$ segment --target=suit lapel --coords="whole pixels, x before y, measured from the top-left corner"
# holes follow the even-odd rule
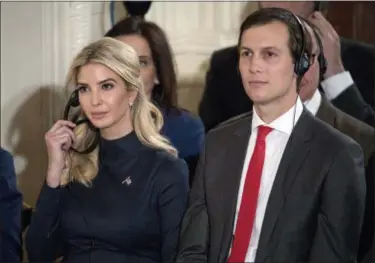
[[[256,258],[256,262],[264,262],[269,255],[266,252],[274,250],[268,248],[273,233],[280,213],[284,205],[288,193],[301,165],[307,156],[310,150],[308,142],[312,139],[312,128],[310,124],[313,117],[305,110],[304,110],[292,133],[284,151],[275,179],[269,199],[264,218],[260,238],[258,245],[258,249]]]
[[[221,242],[221,246],[219,258],[219,262],[224,262],[226,259],[230,245],[232,241],[233,231],[233,224],[235,216],[237,203],[237,199],[243,166],[251,131],[251,117],[249,123],[233,134],[233,138],[231,144],[226,148],[225,158],[226,166],[223,171],[222,175],[218,184],[221,188],[219,193],[221,202],[219,205],[220,212],[218,213],[223,227]]]

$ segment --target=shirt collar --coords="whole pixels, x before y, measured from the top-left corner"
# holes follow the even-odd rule
[[[252,128],[252,132],[260,126],[262,125],[267,126],[279,131],[287,134],[290,135],[294,127],[297,122],[303,111],[303,105],[299,97],[298,96],[297,100],[296,104],[295,104],[285,113],[276,119],[272,122],[268,124],[267,124],[262,120],[261,119],[254,108],[253,109]]]
[[[320,106],[322,98],[320,93],[318,89],[316,89],[316,90],[312,97],[308,100],[304,102],[305,107],[315,116]]]

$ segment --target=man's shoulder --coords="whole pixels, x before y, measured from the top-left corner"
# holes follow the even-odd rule
[[[375,56],[375,46],[367,43],[361,42],[355,40],[342,37],[340,39],[342,53],[345,54],[349,52],[351,53],[355,52],[354,53],[359,56],[364,56],[370,58]]]
[[[338,117],[338,123],[339,127],[340,125],[344,127],[345,128],[349,128],[354,131],[354,130],[357,131],[357,136],[364,137],[368,139],[373,138],[375,137],[375,129],[369,125],[357,119],[342,111],[336,107],[334,107]],[[375,144],[375,140],[371,140],[371,142]]]
[[[337,154],[349,148],[353,147],[361,149],[360,145],[354,139],[335,128],[330,125],[322,120],[314,117],[316,136],[315,135],[316,140],[315,143],[325,151],[333,154]]]
[[[369,125],[347,114],[339,109],[334,107],[337,117],[337,129],[339,130],[353,139],[361,146],[364,151],[365,155],[368,155],[368,157],[374,153],[375,149],[375,129]]]
[[[208,132],[207,137],[219,137],[223,136],[230,135],[242,129],[247,126],[251,126],[252,112],[248,112],[248,113],[241,114],[233,117],[223,122],[218,125],[213,129]]]

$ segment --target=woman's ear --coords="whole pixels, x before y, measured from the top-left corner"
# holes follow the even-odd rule
[[[159,78],[155,78],[154,83],[156,85],[160,84],[159,80],[157,79]]]
[[[129,100],[129,106],[132,107],[137,97],[138,93],[137,91],[133,91],[129,92],[129,97],[128,102]]]

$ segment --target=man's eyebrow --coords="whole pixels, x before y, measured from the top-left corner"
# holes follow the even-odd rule
[[[241,46],[240,45],[239,50],[242,50],[251,51],[251,49],[245,46]]]
[[[274,46],[265,46],[260,48],[262,49],[260,50],[269,50],[280,51],[280,49],[278,47]],[[252,51],[252,49],[248,47],[244,46],[240,46],[239,49],[240,50],[248,51]]]

